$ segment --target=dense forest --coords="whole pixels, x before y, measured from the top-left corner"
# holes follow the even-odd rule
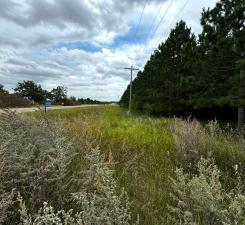
[[[169,37],[162,43],[158,47],[151,56],[144,67],[143,71],[138,72],[136,79],[132,83],[133,87],[132,106],[133,110],[154,115],[187,115],[211,117],[225,117],[231,119],[236,119],[238,110],[238,118],[240,125],[243,124],[245,99],[245,61],[244,56],[245,52],[245,4],[244,0],[220,0],[213,9],[204,9],[201,16],[201,22],[202,30],[201,34],[197,37],[193,34],[191,28],[183,21],[178,22],[175,28],[171,30]],[[120,106],[128,106],[129,96],[129,85],[121,98]]]

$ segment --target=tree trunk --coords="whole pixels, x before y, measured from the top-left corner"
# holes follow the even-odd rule
[[[238,129],[241,130],[243,129],[244,121],[244,107],[243,106],[239,106],[238,109]]]
[[[240,72],[240,81],[239,94],[240,106],[238,106],[238,129],[241,130],[241,133],[243,137],[244,125],[244,107],[245,101],[244,103],[245,95],[245,61],[244,57],[245,53],[243,50],[241,53],[241,59],[238,64]]]

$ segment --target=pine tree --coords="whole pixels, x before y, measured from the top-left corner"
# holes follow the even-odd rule
[[[204,85],[204,94],[202,94],[202,98],[209,98],[208,106],[217,106],[221,107],[227,105],[239,107],[238,113],[239,121],[239,127],[241,127],[244,119],[241,117],[244,117],[243,113],[245,104],[243,81],[244,80],[241,60],[244,60],[244,49],[245,45],[244,36],[244,18],[245,4],[243,0],[220,0],[213,9],[203,10],[201,22],[204,30],[200,36],[200,46],[201,54],[203,55],[202,60],[204,62],[202,66],[203,73],[201,79],[202,80],[201,84]]]
[[[195,69],[194,65],[196,64],[197,47],[195,35],[191,33],[191,29],[187,27],[185,21],[180,21],[176,26],[176,28],[172,30],[169,37],[164,44],[160,45],[160,55],[161,59],[162,71],[165,75],[162,76],[164,84],[163,88],[165,91],[165,99],[167,95],[167,99],[169,112],[182,112],[188,109],[191,104],[190,94],[193,88],[195,80]]]
[[[152,114],[168,115],[179,114],[188,114],[198,112],[206,112],[209,110],[210,117],[215,116],[220,116],[220,112],[226,113],[225,109],[229,109],[232,113],[236,106],[238,109],[238,127],[241,128],[244,122],[245,90],[245,51],[245,38],[244,20],[245,2],[242,0],[220,0],[213,9],[203,10],[201,21],[203,30],[197,43],[195,36],[191,33],[191,29],[186,26],[185,22],[180,21],[172,31],[166,41],[160,44],[158,49],[154,51],[150,58],[146,64],[143,71],[139,73],[133,84],[134,89],[133,94],[133,108],[139,111]],[[127,89],[122,97],[121,102],[122,105],[128,105],[128,101],[129,89]]]
[[[169,37],[166,42],[161,44],[158,49],[152,54],[150,59],[146,64],[143,71],[138,73],[137,77],[133,83],[133,109],[156,115],[163,114],[181,113],[189,108],[191,104],[190,94],[193,88],[193,83],[195,80],[195,61],[197,53],[196,37],[191,33],[191,29],[187,27],[185,21],[180,21],[171,32]],[[124,93],[121,100],[121,105],[129,104],[128,103],[129,88]]]

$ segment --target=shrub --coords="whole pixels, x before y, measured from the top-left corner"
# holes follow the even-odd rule
[[[126,112],[117,107],[107,106],[90,108],[79,108],[68,110],[51,111],[47,114],[54,120],[58,118],[65,122],[66,128],[70,133],[71,136],[82,140],[85,133],[87,141],[89,137],[89,145],[94,147],[99,144],[102,152],[104,153],[108,162],[115,161],[115,173],[118,183],[127,190],[132,206],[132,214],[133,220],[140,214],[140,224],[167,224],[166,214],[168,210],[167,205],[177,206],[171,204],[172,200],[168,194],[173,190],[169,177],[174,175],[176,164],[183,169],[183,174],[188,174],[192,177],[199,174],[197,166],[200,159],[204,157],[212,156],[221,173],[219,179],[222,186],[222,190],[228,190],[235,189],[236,178],[233,166],[237,163],[241,171],[241,181],[244,173],[243,167],[245,166],[244,149],[244,140],[240,139],[236,132],[229,128],[221,129],[215,121],[203,126],[199,121],[183,121],[179,119],[159,119],[135,116],[127,117]],[[82,172],[73,179],[73,185],[72,190],[68,193],[78,193],[85,189],[82,177],[86,179],[86,175]],[[72,171],[89,171],[89,164],[85,156],[80,159],[76,159],[72,165]],[[241,202],[240,196],[230,208],[230,210],[236,208],[237,202]],[[66,209],[73,208],[77,213],[81,209],[80,205],[77,209],[74,205]],[[233,210],[234,216],[239,211]],[[223,192],[233,194],[229,190]],[[177,157],[174,152],[178,152]]]
[[[114,173],[109,168],[109,164],[105,163],[104,158],[97,149],[93,149],[85,156],[89,166],[83,177],[83,183],[82,192],[74,193],[73,197],[77,202],[82,210],[80,214],[83,218],[84,224],[129,224],[130,218],[128,197],[124,189],[118,196],[117,193],[118,188],[117,184],[112,175]]]
[[[68,106],[81,105],[81,103],[75,99],[73,98],[64,98],[62,101],[62,102],[64,106]]]
[[[130,218],[129,205],[127,195],[124,191],[120,193],[108,164],[104,163],[104,158],[100,154],[98,149],[90,149],[88,141],[85,136],[80,136],[82,140],[70,140],[65,131],[56,123],[50,121],[45,118],[33,119],[17,115],[15,113],[6,111],[7,112],[0,115],[0,171],[1,175],[0,184],[0,200],[1,206],[0,221],[4,224],[20,224],[16,203],[16,195],[10,193],[14,188],[14,193],[19,192],[18,200],[20,204],[20,217],[22,224],[52,224],[69,224],[115,224],[129,224]],[[55,207],[53,208],[44,202],[48,202]],[[72,209],[66,212],[67,207]],[[73,193],[74,189],[78,192]]]
[[[169,208],[169,220],[173,222],[173,224],[181,224],[192,225],[196,224],[225,225],[233,225],[244,224],[245,220],[245,196],[244,191],[245,185],[243,182],[239,182],[239,175],[237,181],[237,188],[227,192],[223,187],[221,181],[220,183],[221,172],[213,162],[209,160],[201,159],[198,164],[198,175],[185,174],[182,169],[176,169],[176,177],[172,179],[172,192],[173,204]]]
[[[19,224],[26,225],[38,225],[42,224],[46,225],[50,224],[55,225],[70,225],[70,224],[74,225],[78,224],[75,222],[76,218],[71,215],[72,211],[73,210],[66,212],[63,210],[59,210],[61,211],[56,212],[52,206],[48,206],[48,202],[44,202],[43,207],[39,209],[38,213],[34,216],[30,215],[22,198],[19,195],[18,199],[19,201],[19,205],[20,209],[19,210],[21,223]]]
[[[109,168],[108,164],[104,162],[104,157],[100,154],[98,149],[92,149],[86,156],[87,162],[89,163],[88,170],[84,172],[85,174],[83,181],[83,188],[80,192],[72,194],[74,201],[78,205],[75,210],[71,209],[66,212],[63,209],[56,212],[54,208],[50,206],[45,201],[43,206],[35,216],[28,214],[28,211],[22,198],[19,196],[20,209],[21,221],[23,225],[49,224],[62,225],[70,224],[79,225],[85,224],[88,225],[112,224],[123,225],[129,225],[130,219],[129,204],[126,192],[122,191],[120,195],[117,195],[117,185],[112,176],[112,172]]]
[[[177,157],[176,160],[177,165],[183,166],[183,164],[193,167],[193,166],[197,165],[197,163],[202,156],[207,154],[207,150],[211,150],[210,149],[211,138],[208,133],[202,126],[198,121],[187,119],[189,120],[174,119],[170,125],[170,129],[173,135],[174,139],[175,146],[176,152]]]
[[[67,182],[66,177],[66,168],[69,164],[75,155],[75,148],[71,147],[61,128],[54,124],[49,123],[45,120],[37,120],[29,119],[19,116],[12,112],[8,112],[0,115],[0,156],[2,164],[1,169],[1,192],[10,192],[14,188],[22,194],[27,201],[28,198],[28,205],[33,213],[35,212],[46,199],[60,207],[64,205],[65,186]]]
[[[202,157],[206,158],[210,157],[214,158],[216,164],[218,165],[222,172],[222,176],[223,175],[227,176],[221,179],[226,182],[228,186],[232,186],[232,178],[234,175],[233,165],[241,165],[242,173],[245,169],[245,144],[244,140],[241,136],[237,130],[233,130],[229,125],[221,129],[217,121],[211,121],[205,125],[202,125],[199,121],[187,119],[187,120],[175,119],[169,124],[169,128],[173,134],[175,149],[174,157],[173,158],[177,166],[182,167],[186,171],[190,172],[195,173],[197,169],[197,163]]]
[[[0,94],[0,108],[4,108],[17,107],[29,107],[33,105],[31,101],[15,94],[1,93]]]
[[[13,192],[9,193],[4,192],[0,187],[0,224],[3,224],[6,219],[8,218],[9,214],[9,209],[14,203],[14,194]]]

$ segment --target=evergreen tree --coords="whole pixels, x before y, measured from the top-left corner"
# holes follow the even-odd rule
[[[191,100],[188,94],[192,91],[192,84],[195,80],[195,61],[197,53],[197,46],[195,36],[191,33],[191,29],[187,27],[185,21],[180,21],[176,26],[176,28],[172,30],[169,37],[166,42],[161,44],[158,49],[154,53],[146,64],[143,72],[139,72],[137,77],[133,82],[133,108],[148,113],[157,115],[164,113],[178,113],[183,111],[191,105]],[[121,98],[121,105],[128,105],[129,86]]]
[[[217,113],[228,109],[232,111],[234,107],[238,107],[238,126],[242,127],[244,119],[245,93],[245,35],[245,14],[245,4],[244,0],[220,0],[213,9],[208,8],[202,12],[201,23],[203,30],[197,42],[195,37],[183,21],[180,21],[172,31],[166,41],[160,45],[158,49],[152,54],[143,71],[138,73],[137,77],[133,82],[133,109],[152,114],[187,114],[199,112],[207,112],[213,116],[221,116]],[[120,104],[124,106],[128,106],[129,86],[121,98]]]
[[[160,83],[164,84],[158,92],[163,94],[163,102],[165,102],[165,108],[167,104],[169,113],[182,112],[188,110],[191,103],[191,94],[193,90],[195,79],[195,68],[197,57],[197,45],[195,36],[192,34],[191,29],[187,27],[185,22],[181,21],[176,25],[176,28],[172,30],[169,37],[164,44],[160,45],[160,60],[161,58],[160,64],[162,68],[158,73],[162,74]]]
[[[245,2],[242,0],[220,0],[213,9],[203,10],[201,22],[204,30],[200,36],[200,50],[202,57],[203,64],[202,65],[202,75],[200,78],[200,86],[205,91],[197,95],[200,96],[207,101],[202,107],[213,106],[217,106],[221,107],[226,105],[237,106],[240,112],[239,117],[245,117],[243,116],[245,102],[244,93],[244,82],[242,61],[244,60],[245,35],[244,26],[244,20]],[[243,118],[238,119],[243,122]],[[239,125],[240,127],[242,122],[241,121]]]

